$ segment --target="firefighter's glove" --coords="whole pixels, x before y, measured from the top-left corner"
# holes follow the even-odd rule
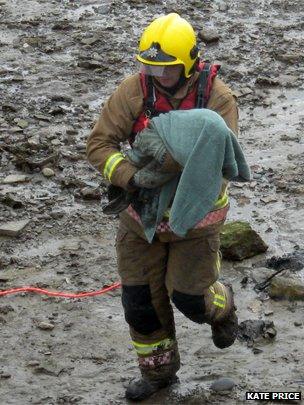
[[[108,188],[107,193],[108,203],[103,205],[102,208],[103,213],[109,215],[116,215],[120,213],[122,211],[126,209],[133,200],[134,196],[134,194],[127,191],[120,187],[111,184]]]
[[[176,176],[176,173],[164,173],[160,171],[161,165],[154,159],[144,167],[137,172],[135,174],[132,179],[132,185],[135,185],[137,187],[151,189],[161,186]]]
[[[141,132],[137,135],[133,144],[133,148],[144,156],[149,156],[157,161],[160,165],[159,172],[174,173],[181,172],[182,168],[173,158],[166,148],[165,145],[157,133],[153,129],[147,128]],[[132,157],[129,158],[133,161]]]

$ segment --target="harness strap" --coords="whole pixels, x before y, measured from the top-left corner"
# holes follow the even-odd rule
[[[153,79],[152,76],[148,75],[146,75],[146,84],[147,94],[145,106],[145,110],[144,112],[147,118],[151,118],[154,116],[155,110],[154,104],[155,102],[155,91],[153,83]]]
[[[196,108],[205,108],[208,102],[208,95],[206,93],[207,88],[208,84],[208,79],[210,72],[211,64],[206,62],[205,64],[204,62],[204,66],[199,75],[199,79],[197,95]]]

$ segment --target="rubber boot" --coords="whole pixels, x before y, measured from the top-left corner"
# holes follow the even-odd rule
[[[228,306],[229,310],[227,314],[222,318],[218,320],[214,320],[211,324],[212,336],[213,341],[215,346],[221,349],[227,348],[232,345],[235,341],[237,337],[238,331],[238,320],[237,316],[235,312],[236,308],[234,304],[233,291],[231,286],[226,286],[226,296],[229,301]]]
[[[164,380],[149,380],[142,377],[142,378],[135,379],[131,381],[125,393],[125,397],[130,400],[138,402],[144,400],[163,388],[167,387],[178,381],[177,377],[173,376],[172,378]]]

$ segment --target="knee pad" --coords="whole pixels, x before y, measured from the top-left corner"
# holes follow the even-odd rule
[[[206,318],[205,313],[206,309],[203,295],[191,295],[182,293],[174,290],[172,296],[172,300],[178,310],[182,312],[185,316],[194,322],[202,324],[206,322]]]
[[[151,294],[150,290],[149,285],[143,285],[139,286],[122,286],[122,304],[124,309],[126,322],[137,332],[144,335],[147,335],[161,328],[162,326],[158,318],[156,311],[152,305]]]

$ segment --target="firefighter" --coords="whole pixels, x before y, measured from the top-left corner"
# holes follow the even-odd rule
[[[126,391],[126,397],[131,400],[140,401],[176,381],[176,374],[180,366],[178,347],[175,335],[174,317],[171,303],[193,322],[207,323],[211,326],[213,343],[219,348],[229,347],[236,339],[238,324],[234,303],[232,289],[218,281],[220,269],[219,234],[226,217],[229,205],[226,182],[223,178],[222,188],[213,209],[183,238],[176,235],[170,230],[167,216],[161,221],[151,244],[146,240],[139,218],[132,204],[120,214],[120,221],[116,239],[118,269],[122,284],[122,303],[133,345],[137,354],[141,377],[131,381]],[[230,129],[237,135],[238,129],[238,112],[235,98],[231,90],[217,75],[220,66],[201,61],[194,31],[191,24],[174,12],[154,20],[145,30],[141,36],[137,58],[141,65],[140,72],[126,78],[108,99],[88,139],[87,154],[89,162],[112,184],[134,193],[138,187],[145,187],[144,172],[129,161],[121,150],[120,144],[127,141],[132,145],[137,133],[147,127],[151,118],[163,113],[179,109],[208,108],[220,114]],[[183,170],[167,153],[164,162],[164,172],[178,172]]]

